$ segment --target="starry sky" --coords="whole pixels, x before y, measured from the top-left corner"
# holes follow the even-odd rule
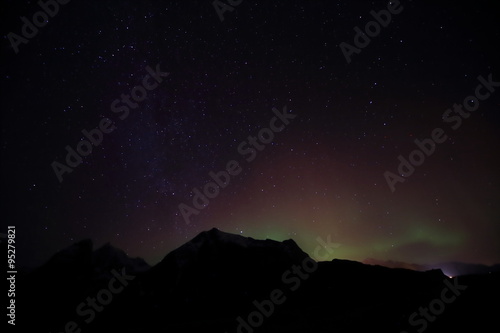
[[[384,1],[319,0],[233,1],[215,7],[212,0],[184,1],[74,0],[64,4],[29,38],[12,46],[14,33],[22,39],[23,15],[29,22],[41,9],[36,1],[8,1],[2,13],[2,117],[1,176],[2,234],[8,225],[16,225],[18,260],[24,266],[40,265],[58,250],[84,238],[93,238],[96,247],[108,242],[153,264],[200,232],[212,228],[256,238],[294,239],[305,252],[312,253],[319,237],[341,244],[329,258],[395,260],[423,264],[451,261],[491,264],[500,262],[500,194],[499,163],[500,87],[484,100],[471,102],[478,109],[462,118],[458,129],[444,119],[446,111],[475,93],[480,77],[500,82],[498,6],[492,1],[479,0],[472,3],[400,0],[398,13],[347,61],[341,45],[355,47],[355,26],[364,31],[367,23],[374,20],[371,11],[379,12],[397,4]],[[399,155],[407,159],[417,147],[414,141],[428,139],[435,128],[441,128],[447,137],[423,162],[392,191],[384,173],[398,174]],[[231,162],[233,174],[218,187],[209,187],[210,202],[185,218],[180,207],[193,211],[196,192],[212,181],[210,173],[225,172]],[[76,150],[77,145],[88,154],[59,180],[52,165],[66,165],[67,146]],[[99,145],[84,145],[82,130],[90,131],[101,126],[105,132]],[[252,148],[251,136],[263,141]],[[289,114],[287,121],[279,120],[276,114]],[[132,92],[139,102],[129,99]]]

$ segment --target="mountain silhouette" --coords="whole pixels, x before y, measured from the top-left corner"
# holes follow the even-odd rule
[[[433,268],[439,267],[444,272],[448,275],[453,276],[457,276],[479,274],[488,274],[494,272],[500,272],[500,264],[497,264],[489,266],[480,264],[476,264],[457,262],[442,262],[444,263],[439,263],[427,266]]]
[[[30,324],[36,323],[37,328],[45,330],[63,331],[65,322],[75,317],[75,307],[88,297],[93,295],[108,284],[109,280],[113,278],[113,270],[119,271],[124,268],[128,272],[132,274],[140,274],[152,268],[141,258],[130,258],[123,251],[108,244],[104,245],[98,249],[94,250],[92,240],[85,239],[58,252],[43,265],[26,275],[19,276],[18,312],[29,314]]]
[[[381,260],[372,258],[368,258],[362,261],[365,264],[382,266],[392,268],[402,268],[414,270],[419,271],[426,271],[432,269],[439,269],[439,267],[432,267],[432,268],[425,265],[421,265],[417,264],[390,260]]]
[[[364,259],[363,263],[371,265],[376,265],[394,268],[403,268],[421,271],[425,271],[435,269],[440,269],[449,277],[458,276],[480,274],[487,274],[493,272],[500,272],[500,264],[493,265],[489,266],[480,264],[474,264],[458,262],[445,262],[425,265],[388,260],[381,260],[370,258]]]
[[[58,253],[44,265],[25,277],[19,287],[23,292],[18,303],[26,302],[31,306],[18,308],[30,321],[20,321],[22,328],[53,332],[65,332],[65,326],[85,332],[144,332],[153,331],[176,332],[237,332],[242,333],[265,332],[356,332],[371,330],[389,332],[452,332],[469,327],[479,331],[499,327],[495,319],[499,309],[499,304],[487,301],[500,298],[500,276],[497,271],[479,275],[471,275],[450,279],[439,269],[424,271],[369,265],[354,261],[337,259],[327,262],[315,262],[292,241],[257,240],[212,229],[201,233],[185,244],[166,255],[162,261],[150,268],[142,260],[129,258],[123,252],[107,245],[93,252],[91,241],[82,241]],[[86,303],[89,297],[102,300],[94,310]],[[427,318],[419,311],[430,308]],[[86,311],[76,312],[78,306]]]

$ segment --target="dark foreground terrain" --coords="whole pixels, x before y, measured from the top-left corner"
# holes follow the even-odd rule
[[[500,276],[498,272],[449,278],[438,269],[423,272],[364,264],[345,260],[318,263],[310,258],[291,240],[282,242],[256,240],[212,229],[199,235],[168,255],[152,268],[144,260],[128,258],[122,251],[107,245],[94,251],[92,241],[82,241],[58,253],[43,266],[19,279],[16,328],[24,331],[51,332],[274,332],[455,332],[470,329],[479,332],[499,330],[497,317],[500,312]]]

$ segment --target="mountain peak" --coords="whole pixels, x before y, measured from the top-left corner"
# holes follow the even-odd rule
[[[296,243],[294,240],[290,239],[282,241],[278,241],[270,239],[258,240],[251,237],[226,232],[222,231],[217,228],[213,228],[209,230],[201,232],[190,241],[181,246],[179,249],[184,248],[199,249],[203,246],[205,250],[209,247],[230,246],[234,246],[242,248],[260,248],[264,247],[271,248],[280,248],[287,249],[287,252],[291,252],[305,254]]]
[[[48,260],[47,264],[51,266],[56,266],[64,265],[76,262],[82,262],[80,261],[88,262],[92,255],[93,245],[93,241],[90,239],[83,239],[58,252],[52,257]]]
[[[258,254],[259,255],[276,256],[287,262],[299,262],[304,258],[308,256],[293,240],[278,241],[269,239],[263,240],[257,240],[251,237],[225,232],[215,228],[201,232],[191,240],[181,246],[167,255],[161,262],[173,261],[178,268],[200,260],[205,260],[201,258],[227,257],[227,260],[236,260],[245,256]]]
[[[103,267],[107,272],[110,267],[126,267],[128,271],[135,273],[145,271],[151,267],[141,258],[132,258],[128,256],[126,252],[120,249],[113,246],[108,242],[93,252],[93,256],[92,261],[95,267]]]
[[[213,228],[207,231],[203,231],[193,238],[191,242],[196,243],[204,242],[219,243],[221,242],[226,243],[236,243],[243,246],[248,245],[248,242],[256,241],[253,238],[235,234],[230,233],[222,231],[216,228]]]
[[[58,271],[62,267],[66,267],[64,274],[79,276],[91,276],[95,279],[105,279],[110,276],[112,269],[120,269],[125,267],[128,272],[136,273],[143,272],[151,267],[141,258],[130,258],[124,251],[113,246],[108,242],[94,250],[94,242],[90,239],[83,239],[58,252],[43,265],[36,270],[47,271]]]

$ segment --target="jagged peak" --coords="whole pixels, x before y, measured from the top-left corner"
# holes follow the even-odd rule
[[[278,241],[270,239],[263,240],[237,234],[225,232],[217,228],[211,228],[210,230],[202,231],[192,239],[166,255],[161,262],[165,262],[171,259],[179,263],[187,263],[202,252],[205,254],[212,251],[217,251],[222,248],[228,246],[235,246],[244,249],[254,250],[266,248],[272,251],[278,251],[284,253],[288,253],[289,258],[301,258],[307,255],[297,244],[294,240],[290,239],[283,241]]]
[[[248,247],[254,245],[268,245],[281,246],[283,245],[288,248],[298,249],[298,250],[302,251],[295,241],[292,239],[288,239],[283,241],[279,241],[267,238],[266,240],[260,239],[256,239],[248,236],[226,232],[214,227],[209,230],[201,232],[190,241],[186,243],[182,246],[186,245],[190,246],[196,244],[200,245],[206,242],[213,243],[231,243],[239,245],[243,247]]]
[[[113,246],[110,242],[107,242],[93,252],[95,253],[93,254],[108,253],[123,253],[125,254],[123,250],[120,249]]]

